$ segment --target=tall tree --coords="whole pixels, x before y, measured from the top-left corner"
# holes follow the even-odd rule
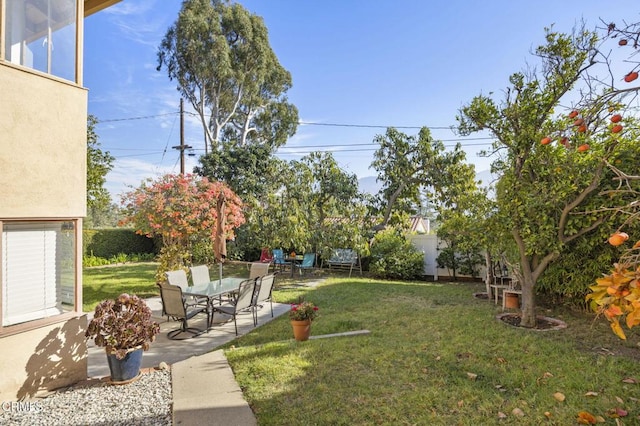
[[[594,231],[611,217],[610,212],[596,208],[621,201],[601,194],[612,183],[613,174],[605,166],[625,155],[625,151],[637,152],[628,139],[611,133],[605,116],[594,115],[587,111],[558,115],[554,109],[576,84],[581,77],[587,77],[588,70],[596,64],[599,53],[596,47],[597,38],[594,33],[582,30],[566,35],[546,29],[546,43],[536,49],[535,54],[541,62],[539,70],[513,74],[503,100],[498,104],[489,96],[478,96],[460,110],[459,131],[466,135],[476,131],[487,130],[496,138],[493,148],[496,157],[491,167],[500,176],[496,191],[497,205],[496,223],[510,233],[517,252],[523,292],[522,325],[528,327],[536,326],[534,286],[552,261],[557,259],[566,245]],[[560,143],[549,143],[557,139]]]
[[[453,163],[457,163],[465,157],[458,144],[454,151],[445,152],[444,143],[433,139],[428,128],[424,127],[419,132],[418,137],[406,135],[394,128],[388,128],[385,135],[377,135],[373,140],[381,146],[374,154],[374,159],[371,165],[378,173],[377,181],[382,182],[382,187],[376,198],[377,209],[381,216],[381,222],[375,226],[376,230],[384,229],[388,224],[394,210],[404,211],[419,203],[422,189],[438,185],[441,172]]]
[[[342,247],[355,249],[361,252],[365,249],[365,237],[362,231],[364,222],[365,211],[361,196],[358,190],[357,178],[355,174],[349,174],[341,169],[331,153],[314,152],[301,159],[300,163],[294,162],[294,168],[306,170],[303,174],[309,176],[308,186],[297,191],[299,197],[308,200],[306,204],[306,214],[311,231],[311,243],[315,251],[325,256],[329,256],[332,249]]]
[[[291,86],[291,75],[280,64],[269,43],[267,29],[261,17],[251,13],[240,5],[220,0],[185,0],[176,21],[168,30],[158,50],[158,71],[164,66],[170,79],[176,81],[178,90],[194,107],[202,123],[207,140],[206,153],[210,144],[214,152],[222,140],[230,140],[239,145],[250,143],[267,144],[272,150],[285,143],[288,137],[294,134],[297,127],[298,117],[297,109],[287,101],[286,93]]]
[[[110,195],[104,186],[106,182],[106,176],[112,169],[115,158],[107,151],[103,151],[100,147],[100,143],[95,128],[98,121],[94,115],[88,115],[87,121],[87,205],[89,216],[94,225],[99,225],[99,223],[95,223],[97,218],[104,217],[106,212],[112,208]]]

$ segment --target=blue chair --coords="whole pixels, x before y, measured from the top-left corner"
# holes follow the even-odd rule
[[[301,264],[297,266],[301,275],[304,271],[308,271],[313,269],[315,264],[316,257],[316,253],[305,253]]]
[[[282,249],[274,249],[272,253],[273,253],[273,262],[274,266],[279,268],[282,272],[287,266],[291,267],[291,262],[285,260],[285,258],[284,253]]]

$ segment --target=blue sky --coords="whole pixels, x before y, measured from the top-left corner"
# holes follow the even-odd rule
[[[271,45],[283,66],[292,73],[293,86],[288,94],[289,100],[297,106],[302,124],[293,138],[277,153],[280,158],[292,160],[315,150],[330,150],[344,170],[361,178],[376,175],[369,167],[376,147],[372,142],[375,136],[384,133],[387,126],[399,127],[405,133],[415,135],[421,126],[431,126],[433,136],[451,147],[461,138],[449,130],[459,109],[480,93],[499,93],[507,87],[509,75],[534,61],[528,52],[543,42],[544,28],[553,24],[557,31],[568,32],[583,18],[590,29],[604,21],[638,21],[638,9],[635,0],[537,1],[407,0],[388,1],[354,0],[246,0],[238,3],[263,18],[269,31]],[[96,128],[102,147],[116,158],[114,170],[107,176],[107,188],[118,202],[118,194],[138,186],[144,178],[179,172],[178,151],[171,147],[179,144],[179,96],[174,82],[169,81],[165,70],[157,71],[157,49],[167,29],[176,19],[182,2],[178,0],[124,0],[119,4],[87,18],[85,22],[84,84],[89,90],[89,112],[102,121]],[[194,148],[195,157],[187,157],[186,170],[190,171],[204,151],[202,127],[195,118],[187,114],[185,120],[185,142]],[[476,152],[489,146],[490,140],[471,140],[486,135],[474,135],[461,141],[477,171],[487,170],[491,160],[478,157]],[[187,113],[193,109],[185,102]]]

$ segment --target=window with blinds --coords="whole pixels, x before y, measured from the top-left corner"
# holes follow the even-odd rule
[[[75,235],[73,222],[51,221],[41,222],[2,222],[2,327],[50,317],[73,310],[75,282]]]

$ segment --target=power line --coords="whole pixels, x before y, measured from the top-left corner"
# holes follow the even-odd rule
[[[112,122],[130,121],[154,118],[171,115],[178,114],[180,113],[178,112],[172,112],[168,113],[160,114],[144,116],[130,117],[123,118],[105,119],[98,119],[97,124]]]
[[[326,123],[316,122],[298,121],[299,125],[335,127],[370,128],[382,128],[384,129],[392,127],[398,129],[421,129],[425,127],[430,129],[439,130],[451,130],[453,126],[405,126],[383,125],[358,124],[350,123]],[[180,111],[167,113],[143,116],[129,117],[98,120],[98,123],[118,122],[125,121],[140,120],[160,117],[164,116],[180,114]],[[186,111],[183,113],[193,116],[197,116],[197,113]]]

